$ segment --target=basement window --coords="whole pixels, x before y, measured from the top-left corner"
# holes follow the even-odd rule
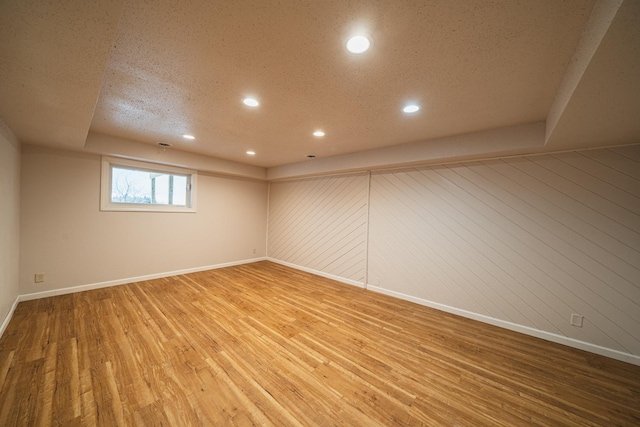
[[[101,181],[101,211],[143,211],[166,212],[196,212],[195,203],[197,171],[131,160],[115,158],[104,156],[102,160]]]

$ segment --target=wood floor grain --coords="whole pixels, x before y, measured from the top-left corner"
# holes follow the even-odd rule
[[[20,303],[0,343],[0,426],[146,425],[163,426],[261,425],[292,426],[332,425],[557,426],[640,426],[640,367],[620,362],[469,320],[267,262],[262,262]]]

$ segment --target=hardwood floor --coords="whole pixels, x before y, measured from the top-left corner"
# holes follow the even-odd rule
[[[0,426],[27,425],[207,425],[355,425],[584,426],[640,425],[640,367],[522,335],[266,262],[245,265],[20,303],[0,343]]]

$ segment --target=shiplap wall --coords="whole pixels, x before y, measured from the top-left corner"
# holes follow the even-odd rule
[[[530,156],[371,173],[367,223],[367,177],[363,175],[312,179],[272,184],[270,201],[269,256],[323,272],[350,279],[366,275],[372,289],[473,314],[507,323],[640,357],[640,150],[638,146]],[[335,266],[343,256],[337,250],[348,237],[344,232],[354,231],[355,221],[359,243],[368,239],[368,258],[362,258],[367,250],[358,245],[357,256],[349,256],[349,276],[343,276],[339,269],[325,270],[323,264],[308,260],[330,260]],[[571,313],[584,315],[583,328],[570,326]],[[356,204],[359,215],[348,215]]]
[[[346,176],[335,176],[271,183],[269,191],[269,223],[268,256],[274,259],[364,285],[365,273],[368,192],[368,174],[360,173]]]

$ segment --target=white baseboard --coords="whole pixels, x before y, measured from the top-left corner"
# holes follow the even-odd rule
[[[468,311],[393,291],[374,285],[361,283],[290,263],[272,258],[268,257],[267,260],[287,266],[296,269],[332,279],[344,283],[364,288],[376,292],[416,303],[425,306],[510,330],[589,352],[636,365],[640,366],[640,356],[622,352],[571,338],[506,321]]]
[[[409,301],[425,306],[485,323],[546,340],[618,360],[640,366],[640,357],[638,356],[603,347],[593,344],[544,331],[510,322],[475,313],[449,306],[382,288],[374,285],[368,285],[366,289],[376,292]]]
[[[10,321],[17,306],[20,301],[19,296],[18,296],[9,310],[0,326],[0,337],[2,337]]]
[[[27,294],[19,295],[18,296],[0,326],[0,337],[2,337],[8,325],[19,302],[32,300],[73,293],[114,286],[167,277],[203,271],[216,269],[257,262],[267,260],[266,256],[257,258],[205,266],[141,276],[120,279],[90,284],[51,290]]]
[[[192,268],[153,274],[142,276],[126,278],[90,284],[33,293],[18,296],[18,301],[25,301],[78,292],[114,286],[167,277],[228,267],[257,262],[266,260],[266,257],[256,258],[219,264]]]
[[[550,341],[636,365],[640,366],[640,356],[638,356],[555,334],[464,310],[423,299],[393,291],[369,284],[365,287],[369,290],[416,303],[425,306],[503,328]],[[19,302],[84,291],[173,276],[246,264],[267,260],[279,264],[357,287],[365,288],[363,283],[283,261],[268,257],[256,258],[232,262],[134,277],[34,293],[21,295],[18,296],[0,326],[0,337],[3,335]]]
[[[344,278],[320,271],[298,265],[294,264],[284,261],[269,257],[266,257],[268,261],[283,265],[289,267],[306,272],[337,281],[347,284],[363,288],[365,287],[364,283],[349,279]]]

